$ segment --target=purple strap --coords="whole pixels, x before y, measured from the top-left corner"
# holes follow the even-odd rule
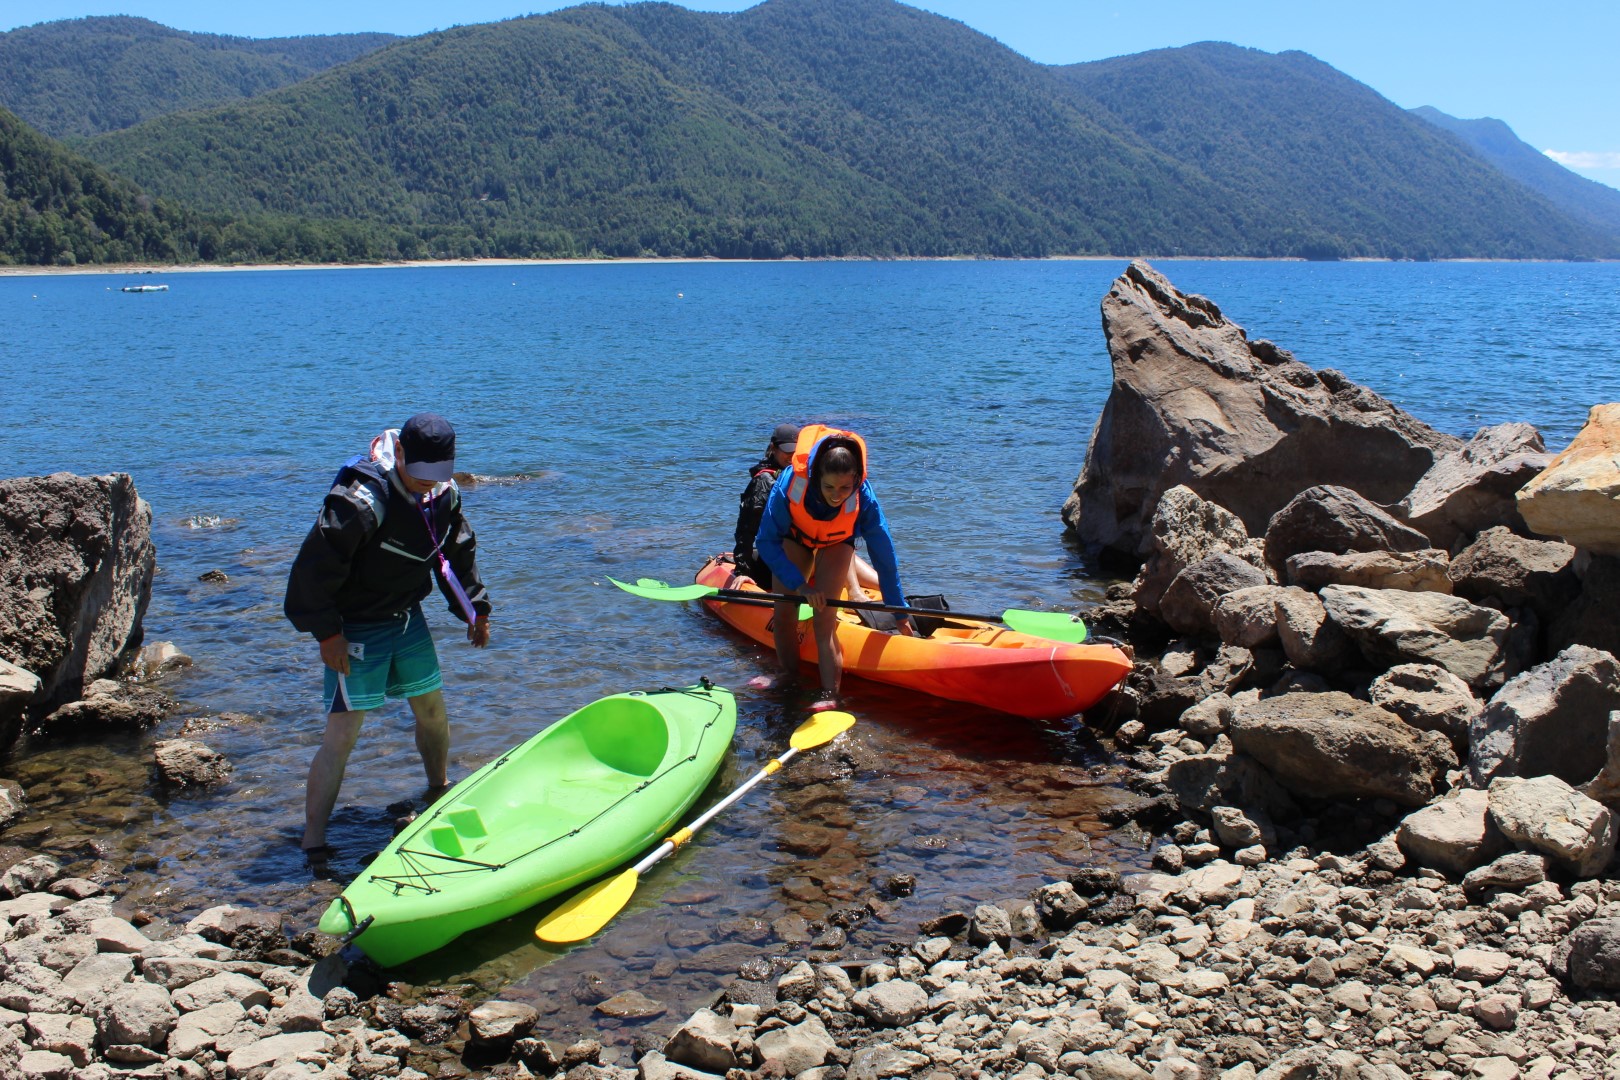
[[[432,496],[424,496],[422,501],[416,504],[433,544],[433,554],[437,556],[438,564],[441,575],[458,604],[465,620],[470,627],[474,624],[476,617],[471,601],[442,551],[442,540],[437,534],[426,507],[432,503]]]

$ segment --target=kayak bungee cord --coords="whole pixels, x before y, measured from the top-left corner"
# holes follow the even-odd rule
[[[714,686],[704,677],[701,690],[688,687],[663,687],[656,693],[677,693],[699,699],[714,707],[714,715],[704,722],[692,754],[673,761],[664,770],[647,779],[606,806],[594,816],[565,833],[550,838],[502,863],[486,863],[433,850],[424,851],[402,846],[397,853],[410,872],[400,875],[373,874],[368,877],[370,881],[392,887],[396,896],[409,888],[431,895],[442,890],[431,883],[433,879],[497,871],[544,850],[552,844],[576,836],[611,813],[627,799],[696,760],[711,730],[724,714],[724,708],[708,691]],[[418,826],[418,832],[424,832],[448,806],[437,809]],[[426,860],[455,864],[439,868],[431,867]],[[510,751],[497,760],[496,765],[504,764],[511,755]]]

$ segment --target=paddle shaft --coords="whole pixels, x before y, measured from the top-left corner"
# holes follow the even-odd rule
[[[1003,615],[973,614],[951,610],[916,608],[902,605],[891,605],[873,601],[860,601],[826,598],[826,604],[833,607],[875,611],[953,619],[992,622],[1005,622]],[[780,601],[802,601],[801,596],[720,588],[713,598],[734,602],[753,602],[766,601],[773,605]]]
[[[654,865],[673,852],[702,827],[719,814],[739,800],[755,787],[780,769],[797,755],[798,749],[790,747],[785,753],[773,760],[730,794],[677,833],[674,838],[668,839],[632,868],[638,875],[644,873]]]

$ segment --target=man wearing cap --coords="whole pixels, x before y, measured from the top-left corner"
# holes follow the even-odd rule
[[[770,592],[772,583],[768,568],[754,556],[754,542],[770,491],[780,471],[790,465],[800,428],[787,422],[775,426],[762,459],[749,468],[749,484],[741,494],[732,550],[738,571],[754,579],[764,589]]]
[[[415,738],[432,794],[446,787],[450,736],[436,651],[421,610],[436,577],[452,613],[467,624],[467,638],[476,648],[488,645],[491,604],[476,567],[474,534],[464,519],[454,473],[455,432],[438,414],[420,413],[373,439],[369,450],[340,467],[319,515],[293,562],[283,609],[295,628],[316,638],[324,666],[326,729],[307,776],[304,849],[315,857],[327,854],[326,828],[366,712],[382,706],[386,697],[407,698],[415,718]]]

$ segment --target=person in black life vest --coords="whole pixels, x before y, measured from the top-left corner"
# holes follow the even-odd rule
[[[415,717],[415,737],[432,797],[446,788],[450,734],[437,655],[421,609],[436,579],[452,613],[465,623],[467,640],[480,649],[489,643],[491,602],[477,570],[475,536],[462,515],[460,496],[453,478],[455,434],[450,424],[437,414],[421,413],[374,438],[369,451],[342,465],[291,567],[283,610],[295,628],[316,638],[324,667],[326,728],[308,773],[302,846],[315,859],[327,855],[326,828],[366,712],[384,705],[385,697],[406,698]]]
[[[739,496],[739,507],[732,550],[737,571],[751,578],[765,591],[774,591],[774,582],[768,566],[755,549],[755,541],[771,490],[781,472],[790,469],[800,430],[798,425],[783,423],[776,426],[762,458],[749,469],[749,484]],[[851,599],[865,599],[869,590],[879,589],[879,580],[875,569],[857,554],[853,560],[849,594]]]
[[[854,539],[865,540],[885,604],[905,605],[894,545],[882,509],[867,479],[866,443],[858,434],[815,424],[800,431],[790,469],[783,471],[773,485],[754,544],[782,592],[798,594],[814,611],[812,622],[823,697],[816,707],[835,707],[842,675],[842,655],[836,634],[836,610],[825,603],[845,588],[855,559]],[[775,643],[785,682],[796,682],[800,658],[797,615],[798,599],[777,603],[773,623]],[[913,634],[908,616],[896,616],[898,633]]]

